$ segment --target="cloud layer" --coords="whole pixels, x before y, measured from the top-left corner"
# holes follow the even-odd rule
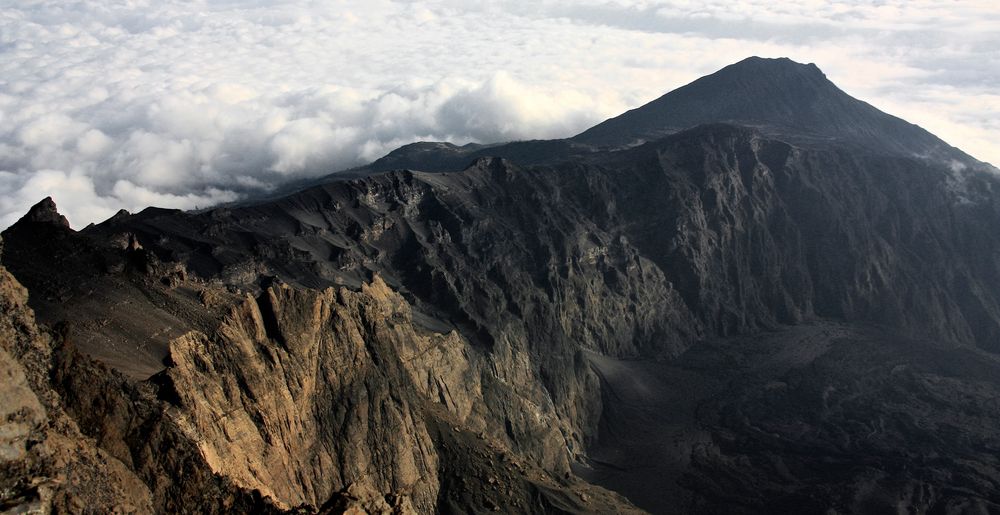
[[[395,2],[374,0],[363,2],[182,0],[111,2],[23,0],[0,8],[0,228],[11,224],[35,202],[51,194],[76,228],[108,217],[120,208],[134,210],[153,205],[195,209],[265,191],[289,179],[323,174],[368,162],[398,146],[417,140],[447,140],[459,143],[568,136],[748,55],[783,56],[817,64],[846,91],[926,128],[981,159],[1000,164],[1000,92],[998,11],[988,3],[888,2],[722,2],[591,1]]]

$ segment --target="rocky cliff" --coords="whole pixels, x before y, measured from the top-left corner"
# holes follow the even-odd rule
[[[59,394],[52,388],[49,378],[50,364],[59,356],[53,356],[52,339],[36,325],[33,313],[27,305],[28,293],[6,270],[0,267],[0,366],[0,455],[0,508],[19,512],[40,511],[81,512],[87,509],[149,512],[152,508],[150,494],[145,485],[120,462],[85,437],[73,419],[65,413]]]
[[[543,416],[529,398],[510,391],[491,392],[474,350],[454,331],[443,335],[413,325],[409,304],[377,277],[358,292],[346,289],[302,290],[279,283],[234,302],[211,335],[194,330],[170,341],[164,370],[144,380],[132,379],[76,351],[73,323],[62,324],[52,332],[38,326],[27,303],[27,291],[4,270],[0,270],[4,349],[0,355],[5,381],[3,501],[6,508],[78,512],[340,512],[401,513],[503,511],[528,513],[567,510],[578,512],[631,511],[626,500],[569,476],[565,454],[556,451],[557,428],[537,424],[532,447],[549,451],[525,456],[514,454],[482,397],[502,395],[508,405],[530,417]],[[200,289],[205,299],[213,295],[211,286]]]
[[[155,384],[132,384],[115,371],[78,353],[67,338],[65,325],[53,332],[36,323],[33,311],[28,306],[28,291],[0,266],[0,367],[3,404],[0,422],[0,507],[13,513],[148,513],[156,511],[199,511],[206,512],[247,511],[274,512],[274,503],[257,493],[241,489],[209,469],[190,443],[180,439],[175,425],[163,420]]]

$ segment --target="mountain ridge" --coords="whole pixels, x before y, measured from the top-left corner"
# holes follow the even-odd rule
[[[957,163],[980,170],[996,169],[979,161],[916,125],[881,111],[867,103],[849,96],[832,83],[815,63],[801,64],[786,58],[763,58],[754,56],[743,60],[667,93],[656,99],[596,125],[576,135],[563,139],[468,145],[460,147],[445,142],[418,142],[401,147],[370,164],[345,172],[344,178],[403,168],[434,172],[460,170],[477,157],[491,156],[508,158],[523,164],[544,164],[568,155],[583,156],[597,150],[622,148],[650,141],[704,124],[729,123],[754,127],[772,137],[800,145],[841,143],[862,151]],[[321,180],[338,178],[337,172]],[[774,100],[790,98],[795,101]]]
[[[918,512],[1000,507],[1000,460],[980,449],[1000,448],[997,438],[1000,346],[1000,179],[970,170],[959,196],[950,163],[813,138],[791,141],[770,128],[716,120],[684,128],[634,146],[605,148],[567,140],[530,142],[498,147],[419,144],[393,156],[390,172],[358,171],[276,199],[190,212],[156,209],[121,214],[79,232],[64,226],[51,199],[3,234],[3,263],[32,293],[28,301],[39,320],[116,372],[107,383],[81,359],[60,367],[68,411],[104,451],[135,465],[158,507],[167,501],[157,483],[181,492],[190,487],[169,468],[181,459],[240,488],[309,512],[361,497],[376,511],[579,513],[630,510],[629,502],[580,478],[617,491],[652,512],[775,513],[800,505],[809,513],[880,513],[903,506]],[[178,452],[159,457],[141,436],[143,427],[180,443]],[[445,174],[410,170],[409,162],[444,163],[462,168]],[[779,62],[802,80],[822,84],[819,69]],[[102,398],[116,399],[112,410],[86,409]],[[133,411],[164,414],[131,423]],[[147,393],[123,400],[130,389]]]

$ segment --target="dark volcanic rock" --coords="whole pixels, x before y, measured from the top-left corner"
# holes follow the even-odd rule
[[[374,172],[404,169],[409,169],[433,172],[459,171],[465,168],[474,160],[485,157],[500,157],[520,163],[540,164],[557,161],[564,161],[573,156],[590,153],[592,149],[569,140],[531,140],[492,145],[469,144],[459,147],[446,143],[421,142],[404,146],[396,150],[366,166],[356,170],[355,174],[363,175]]]
[[[93,231],[132,231],[155,254],[174,256],[196,274],[253,288],[259,273],[306,286],[362,283],[375,271],[406,294],[425,312],[468,331],[474,341],[488,348],[524,327],[524,334],[544,334],[545,348],[532,351],[543,360],[560,347],[590,349],[617,356],[674,355],[702,335],[744,333],[818,317],[883,323],[914,334],[934,334],[946,341],[992,348],[998,340],[997,263],[992,259],[1000,206],[992,196],[998,179],[984,173],[965,179],[975,201],[951,186],[955,178],[949,167],[915,159],[858,153],[850,148],[807,149],[770,139],[753,130],[729,125],[702,126],[644,146],[553,166],[524,168],[505,160],[483,159],[459,174],[394,173],[325,185],[268,204],[188,215],[141,218]]]
[[[666,94],[656,100],[601,123],[576,136],[563,140],[523,141],[489,145],[470,144],[460,147],[448,143],[422,142],[407,145],[368,165],[323,179],[348,178],[397,169],[409,169],[433,172],[461,171],[475,158],[490,156],[507,158],[521,164],[548,164],[569,159],[585,159],[596,150],[634,146],[701,125],[723,122],[755,128],[766,136],[801,146],[824,148],[830,144],[845,145],[865,152],[923,159],[977,169],[989,168],[920,127],[888,114],[843,92],[813,64],[800,64],[785,58],[773,59],[750,57]],[[300,184],[300,189],[316,182]]]
[[[905,339],[870,327],[819,322],[755,336],[713,340],[702,343],[670,363],[616,360],[595,355],[590,358],[601,374],[606,400],[600,440],[591,450],[590,467],[579,469],[585,477],[623,492],[641,506],[658,513],[890,513],[901,507],[916,513],[995,513],[999,507],[996,485],[1000,467],[995,454],[999,362],[994,355],[971,349],[941,349],[935,341]]]
[[[574,512],[630,511],[627,501],[591,485],[567,479],[529,461],[503,462],[510,451],[504,444],[470,432],[483,426],[482,401],[461,397],[460,382],[479,381],[466,359],[464,343],[456,333],[441,335],[414,331],[405,302],[379,281],[361,291],[297,291],[285,285],[267,289],[262,298],[249,297],[232,311],[212,337],[195,332],[173,341],[166,371],[138,383],[75,351],[71,327],[63,326],[52,336],[35,325],[23,288],[0,267],[0,337],[0,369],[4,402],[0,424],[0,483],[4,508],[50,511],[249,513],[404,513],[492,511],[502,506],[505,512],[526,513],[557,508]],[[440,407],[427,403],[431,397],[446,399]]]
[[[756,128],[767,135],[800,145],[824,146],[832,142],[851,145],[869,152],[946,160],[973,161],[970,157],[917,126],[885,113],[866,103],[850,97],[829,80],[815,64],[802,65],[786,58],[774,59],[750,57],[671,92],[645,105],[604,122],[572,138],[574,142],[602,146],[625,146],[648,141],[701,124],[727,122]]]
[[[67,219],[58,212],[56,204],[51,197],[47,197],[30,209],[28,213],[17,222],[19,224],[38,223],[53,224],[68,228],[70,225]]]

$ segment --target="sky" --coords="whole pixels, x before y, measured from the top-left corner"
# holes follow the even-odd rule
[[[76,229],[106,219],[122,208],[135,212],[151,205],[193,209],[264,193],[289,180],[325,174],[372,161],[399,146],[415,141],[489,142],[569,136],[752,54],[815,63],[846,92],[925,128],[981,160],[1000,166],[1000,3],[990,1],[898,1],[858,2],[778,1],[500,0],[491,1],[125,0],[0,0],[0,228],[12,224],[40,199],[51,195]]]

